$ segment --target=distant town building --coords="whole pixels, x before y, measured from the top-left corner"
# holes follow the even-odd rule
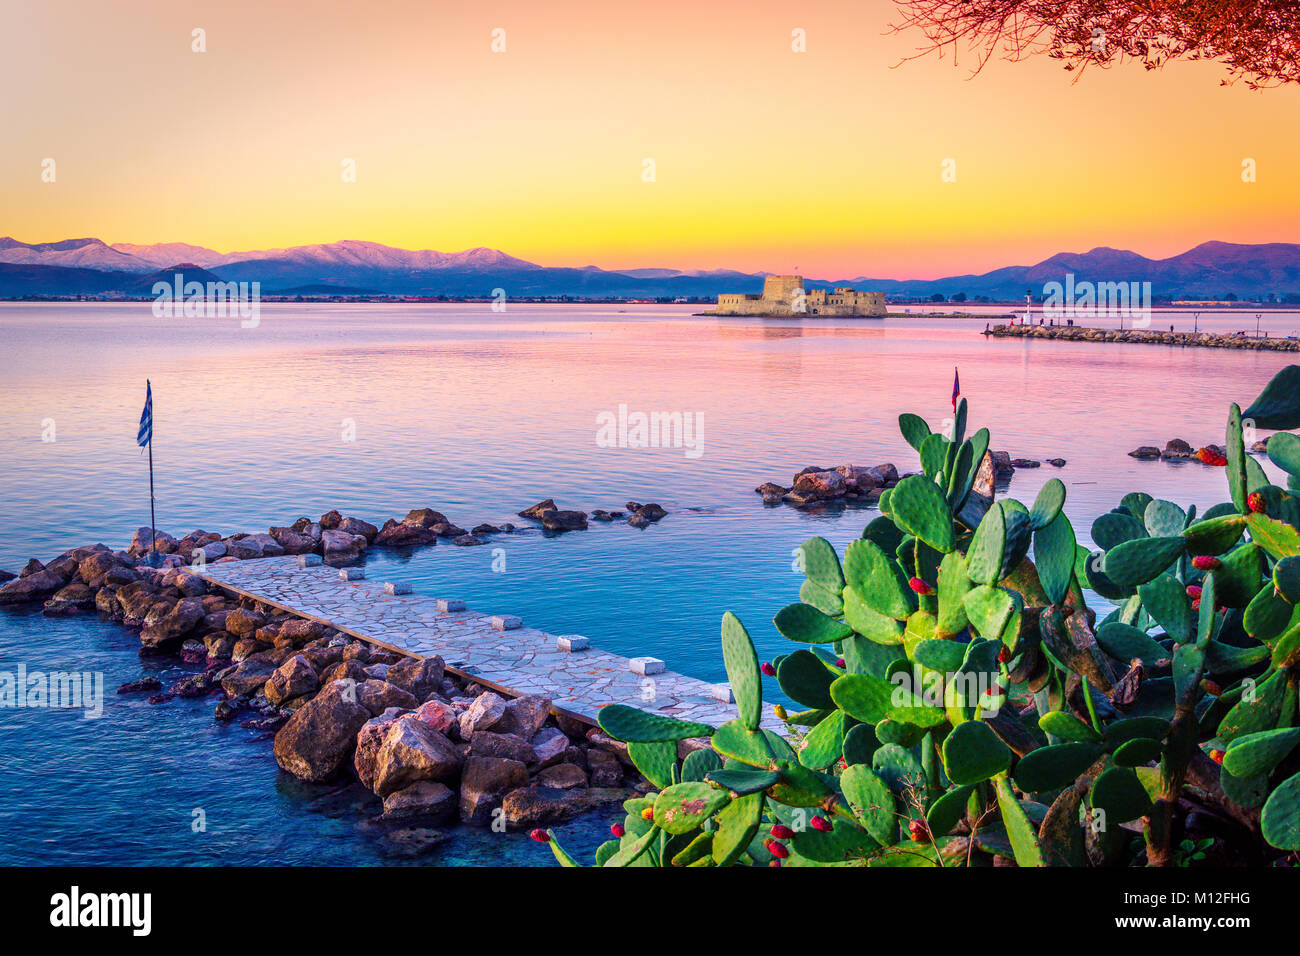
[[[766,276],[762,295],[736,294],[722,294],[718,296],[716,309],[708,314],[715,315],[744,315],[788,317],[811,316],[836,317],[878,317],[887,314],[884,293],[874,292],[862,292],[844,286],[828,292],[822,289],[805,290],[803,277],[795,275]]]

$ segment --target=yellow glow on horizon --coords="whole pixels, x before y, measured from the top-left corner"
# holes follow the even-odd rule
[[[820,277],[924,278],[1034,262],[1054,253],[1109,245],[1163,258],[1210,239],[1242,242],[1295,241],[1299,215],[1300,91],[1220,87],[1217,64],[1179,64],[1151,74],[1136,68],[1090,70],[1077,82],[1055,62],[991,63],[979,77],[934,57],[900,64],[918,38],[887,35],[892,3],[666,2],[647,9],[573,0],[547,5],[504,2],[487,9],[404,0],[384,5],[232,2],[179,9],[160,0],[133,0],[113,7],[56,1],[15,11],[0,44],[7,89],[25,91],[0,105],[6,144],[0,155],[0,232],[28,242],[93,235],[110,242],[184,241],[228,251],[357,239],[446,251],[486,245],[543,265],[799,270]],[[57,161],[57,182],[41,183],[40,162]],[[206,29],[207,52],[191,52],[193,28]],[[1244,158],[1258,163],[1258,182],[1241,182]],[[794,28],[806,30],[807,53],[790,51]],[[358,181],[343,183],[339,164],[354,158]],[[494,27],[505,28],[506,53],[490,50]],[[955,159],[956,182],[941,181],[941,163]],[[655,182],[641,180],[645,158],[655,160]]]

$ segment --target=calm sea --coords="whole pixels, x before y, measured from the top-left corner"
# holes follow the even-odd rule
[[[737,611],[767,656],[785,645],[769,618],[798,592],[791,551],[812,534],[846,545],[874,513],[861,510],[814,514],[764,507],[752,488],[810,465],[918,464],[895,427],[898,413],[911,410],[938,426],[949,414],[954,365],[975,426],[991,427],[994,447],[1018,457],[1065,457],[1068,465],[1018,472],[1006,492],[1030,503],[1044,480],[1058,475],[1069,488],[1066,510],[1081,533],[1131,489],[1205,507],[1227,498],[1223,472],[1195,463],[1138,462],[1125,452],[1180,436],[1196,445],[1222,441],[1228,402],[1249,403],[1276,370],[1298,359],[1285,353],[985,340],[983,319],[757,320],[695,318],[687,306],[515,306],[496,314],[486,305],[264,305],[256,329],[234,319],[155,319],[147,304],[0,304],[0,569],[97,540],[121,548],[148,516],[148,464],[134,443],[146,378],[153,380],[157,524],[167,530],[256,531],[335,508],[379,524],[414,507],[435,507],[464,526],[505,520],[544,497],[570,509],[621,508],[630,499],[661,502],[670,517],[643,531],[618,523],[552,539],[533,532],[497,537],[488,548],[439,546],[409,555],[371,554],[386,575],[558,633],[581,633],[616,652],[650,654],[702,679],[723,679],[716,634],[722,611]],[[48,710],[0,710],[0,863],[391,863],[366,823],[378,804],[352,789],[301,787],[278,772],[267,741],[211,721],[211,702],[173,702],[158,708],[111,694],[118,684],[173,665],[140,662],[132,635],[90,618],[54,620],[26,612],[0,611],[0,668],[102,671],[109,697],[101,720]],[[697,448],[611,448],[598,440],[598,420],[626,411],[680,413],[702,423]],[[550,852],[523,837],[458,830],[426,863],[547,863]],[[577,847],[594,847],[609,820],[598,814],[567,828]],[[1201,329],[1255,328],[1255,313],[1201,313]],[[1275,336],[1300,333],[1300,313],[1263,314],[1259,325]],[[1153,328],[1191,328],[1192,315],[1155,315]]]

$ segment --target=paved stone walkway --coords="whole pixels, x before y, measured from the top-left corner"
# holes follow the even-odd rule
[[[713,685],[667,670],[655,672],[653,659],[630,659],[595,648],[561,650],[562,643],[579,647],[586,642],[577,636],[559,637],[523,625],[517,618],[492,616],[464,609],[463,602],[408,593],[398,579],[352,579],[365,572],[358,568],[339,569],[319,564],[303,566],[299,556],[212,563],[197,571],[215,585],[307,619],[316,620],[356,638],[415,658],[440,655],[450,671],[509,695],[540,694],[552,698],[554,708],[594,724],[597,708],[614,701],[665,715],[717,726],[738,716],[726,685]],[[763,726],[780,733],[785,726],[767,707]],[[634,666],[651,673],[633,672]]]

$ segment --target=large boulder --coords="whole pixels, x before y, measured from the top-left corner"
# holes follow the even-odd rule
[[[390,683],[406,691],[415,697],[418,703],[425,701],[438,691],[444,676],[445,667],[443,659],[438,655],[423,659],[405,658],[389,667],[385,679]]]
[[[225,543],[228,556],[243,560],[257,559],[263,557],[263,545],[252,536],[242,535],[227,539]]]
[[[587,775],[581,767],[572,763],[559,763],[543,769],[537,774],[537,783],[542,786],[558,789],[586,788],[588,784]]]
[[[241,697],[250,695],[264,688],[275,672],[276,666],[259,655],[254,655],[241,660],[230,669],[221,673],[221,684],[226,693],[232,697]],[[232,658],[235,651],[232,647]]]
[[[430,528],[417,524],[400,523],[390,519],[377,534],[374,543],[386,547],[418,547],[436,544],[439,535]]]
[[[585,530],[588,526],[587,516],[584,512],[571,510],[553,510],[543,512],[538,519],[545,529],[555,532],[565,532],[575,530]]]
[[[398,717],[395,713],[387,712],[366,722],[358,733],[354,758],[354,767],[361,782],[367,789],[373,790],[378,771],[377,764],[379,753],[389,729]]]
[[[557,511],[558,509],[553,499],[548,498],[517,513],[521,517],[536,520],[540,520],[543,513],[550,511]]]
[[[275,736],[274,753],[280,767],[300,779],[318,782],[335,777],[352,757],[358,733],[371,716],[370,712],[356,700],[356,683],[349,681],[338,681],[328,686],[294,713]]]
[[[562,822],[575,816],[585,808],[586,804],[582,791],[541,786],[530,786],[514,790],[505,795],[502,802],[503,812],[507,826],[512,829],[541,827]]]
[[[469,739],[471,755],[514,759],[529,765],[537,763],[537,754],[527,740],[512,734],[505,734],[488,731],[478,731]]]
[[[469,740],[475,732],[490,729],[500,721],[506,710],[506,700],[491,691],[479,695],[459,717],[459,727],[462,739]]]
[[[158,649],[174,644],[191,631],[204,617],[203,604],[200,598],[192,597],[180,600],[160,619],[152,620],[152,611],[140,635],[141,645],[146,648]]]
[[[319,688],[318,676],[308,660],[301,655],[295,655],[287,660],[277,668],[264,685],[264,694],[270,703],[278,705],[290,699],[313,693]]]
[[[536,756],[536,760],[539,765],[544,767],[559,761],[563,758],[570,745],[569,738],[561,731],[553,727],[547,727],[542,729],[530,739],[530,744]]]
[[[336,563],[344,563],[356,560],[367,546],[368,542],[364,536],[352,534],[341,530],[325,530],[322,535],[323,551],[326,560]]]
[[[145,527],[139,527],[135,533],[127,550],[131,556],[142,556],[154,551],[163,554],[169,554],[175,551],[178,543],[176,538],[166,532]]]
[[[267,621],[266,617],[258,612],[243,608],[236,608],[227,614],[225,622],[225,629],[229,632],[240,637],[252,636],[257,630],[265,625]]]
[[[46,599],[62,588],[66,582],[65,578],[48,569],[42,569],[31,574],[12,580],[0,587],[0,605],[21,604]]]
[[[545,723],[551,708],[552,699],[539,695],[528,695],[509,700],[506,704],[504,714],[492,729],[499,733],[516,735],[527,741],[537,734]]]
[[[103,586],[107,573],[119,565],[113,553],[100,551],[92,553],[81,560],[78,565],[77,572],[82,582],[89,587],[96,588]]]
[[[623,774],[621,766],[617,758],[612,754],[606,751],[593,748],[587,754],[590,776],[590,782],[592,787],[617,787],[621,785]]]
[[[51,616],[71,614],[90,609],[95,606],[96,592],[91,588],[79,580],[74,580],[62,588],[44,603],[43,613]]]
[[[528,773],[525,763],[513,759],[476,756],[471,756],[466,759],[462,772],[459,806],[460,817],[463,822],[474,825],[486,825],[491,822],[492,811],[499,807],[503,796],[508,792],[528,785]]]
[[[794,493],[808,498],[827,499],[842,497],[848,489],[848,484],[844,476],[837,471],[829,470],[828,471],[812,472],[800,475],[795,482],[793,488]]]
[[[419,780],[427,780],[444,782],[454,780],[461,770],[461,753],[447,738],[424,723],[406,716],[396,720],[388,730],[378,752],[375,765],[374,792],[382,798]]]
[[[374,525],[354,517],[344,517],[337,526],[337,530],[366,538],[368,543],[373,542],[378,534],[378,528]]]
[[[446,516],[440,512],[427,508],[410,510],[403,520],[402,524],[424,528],[430,528],[437,524],[448,523]]]
[[[313,551],[317,541],[308,535],[300,533],[291,528],[281,527],[274,527],[270,529],[270,534],[286,554],[304,554]]]
[[[424,702],[414,713],[414,718],[428,724],[431,728],[440,733],[445,733],[454,725],[458,725],[459,712],[450,704],[442,700],[435,698]]]
[[[294,618],[282,623],[278,631],[278,638],[289,641],[295,645],[301,645],[319,638],[323,636],[326,630],[326,626],[320,622],[298,618]]]
[[[321,686],[343,679],[349,679],[359,683],[369,679],[365,666],[361,661],[354,659],[350,660],[341,660],[325,668],[321,673]]]
[[[386,681],[373,678],[369,678],[357,684],[358,699],[372,714],[378,715],[393,707],[411,711],[418,706],[419,702],[413,695]]]

